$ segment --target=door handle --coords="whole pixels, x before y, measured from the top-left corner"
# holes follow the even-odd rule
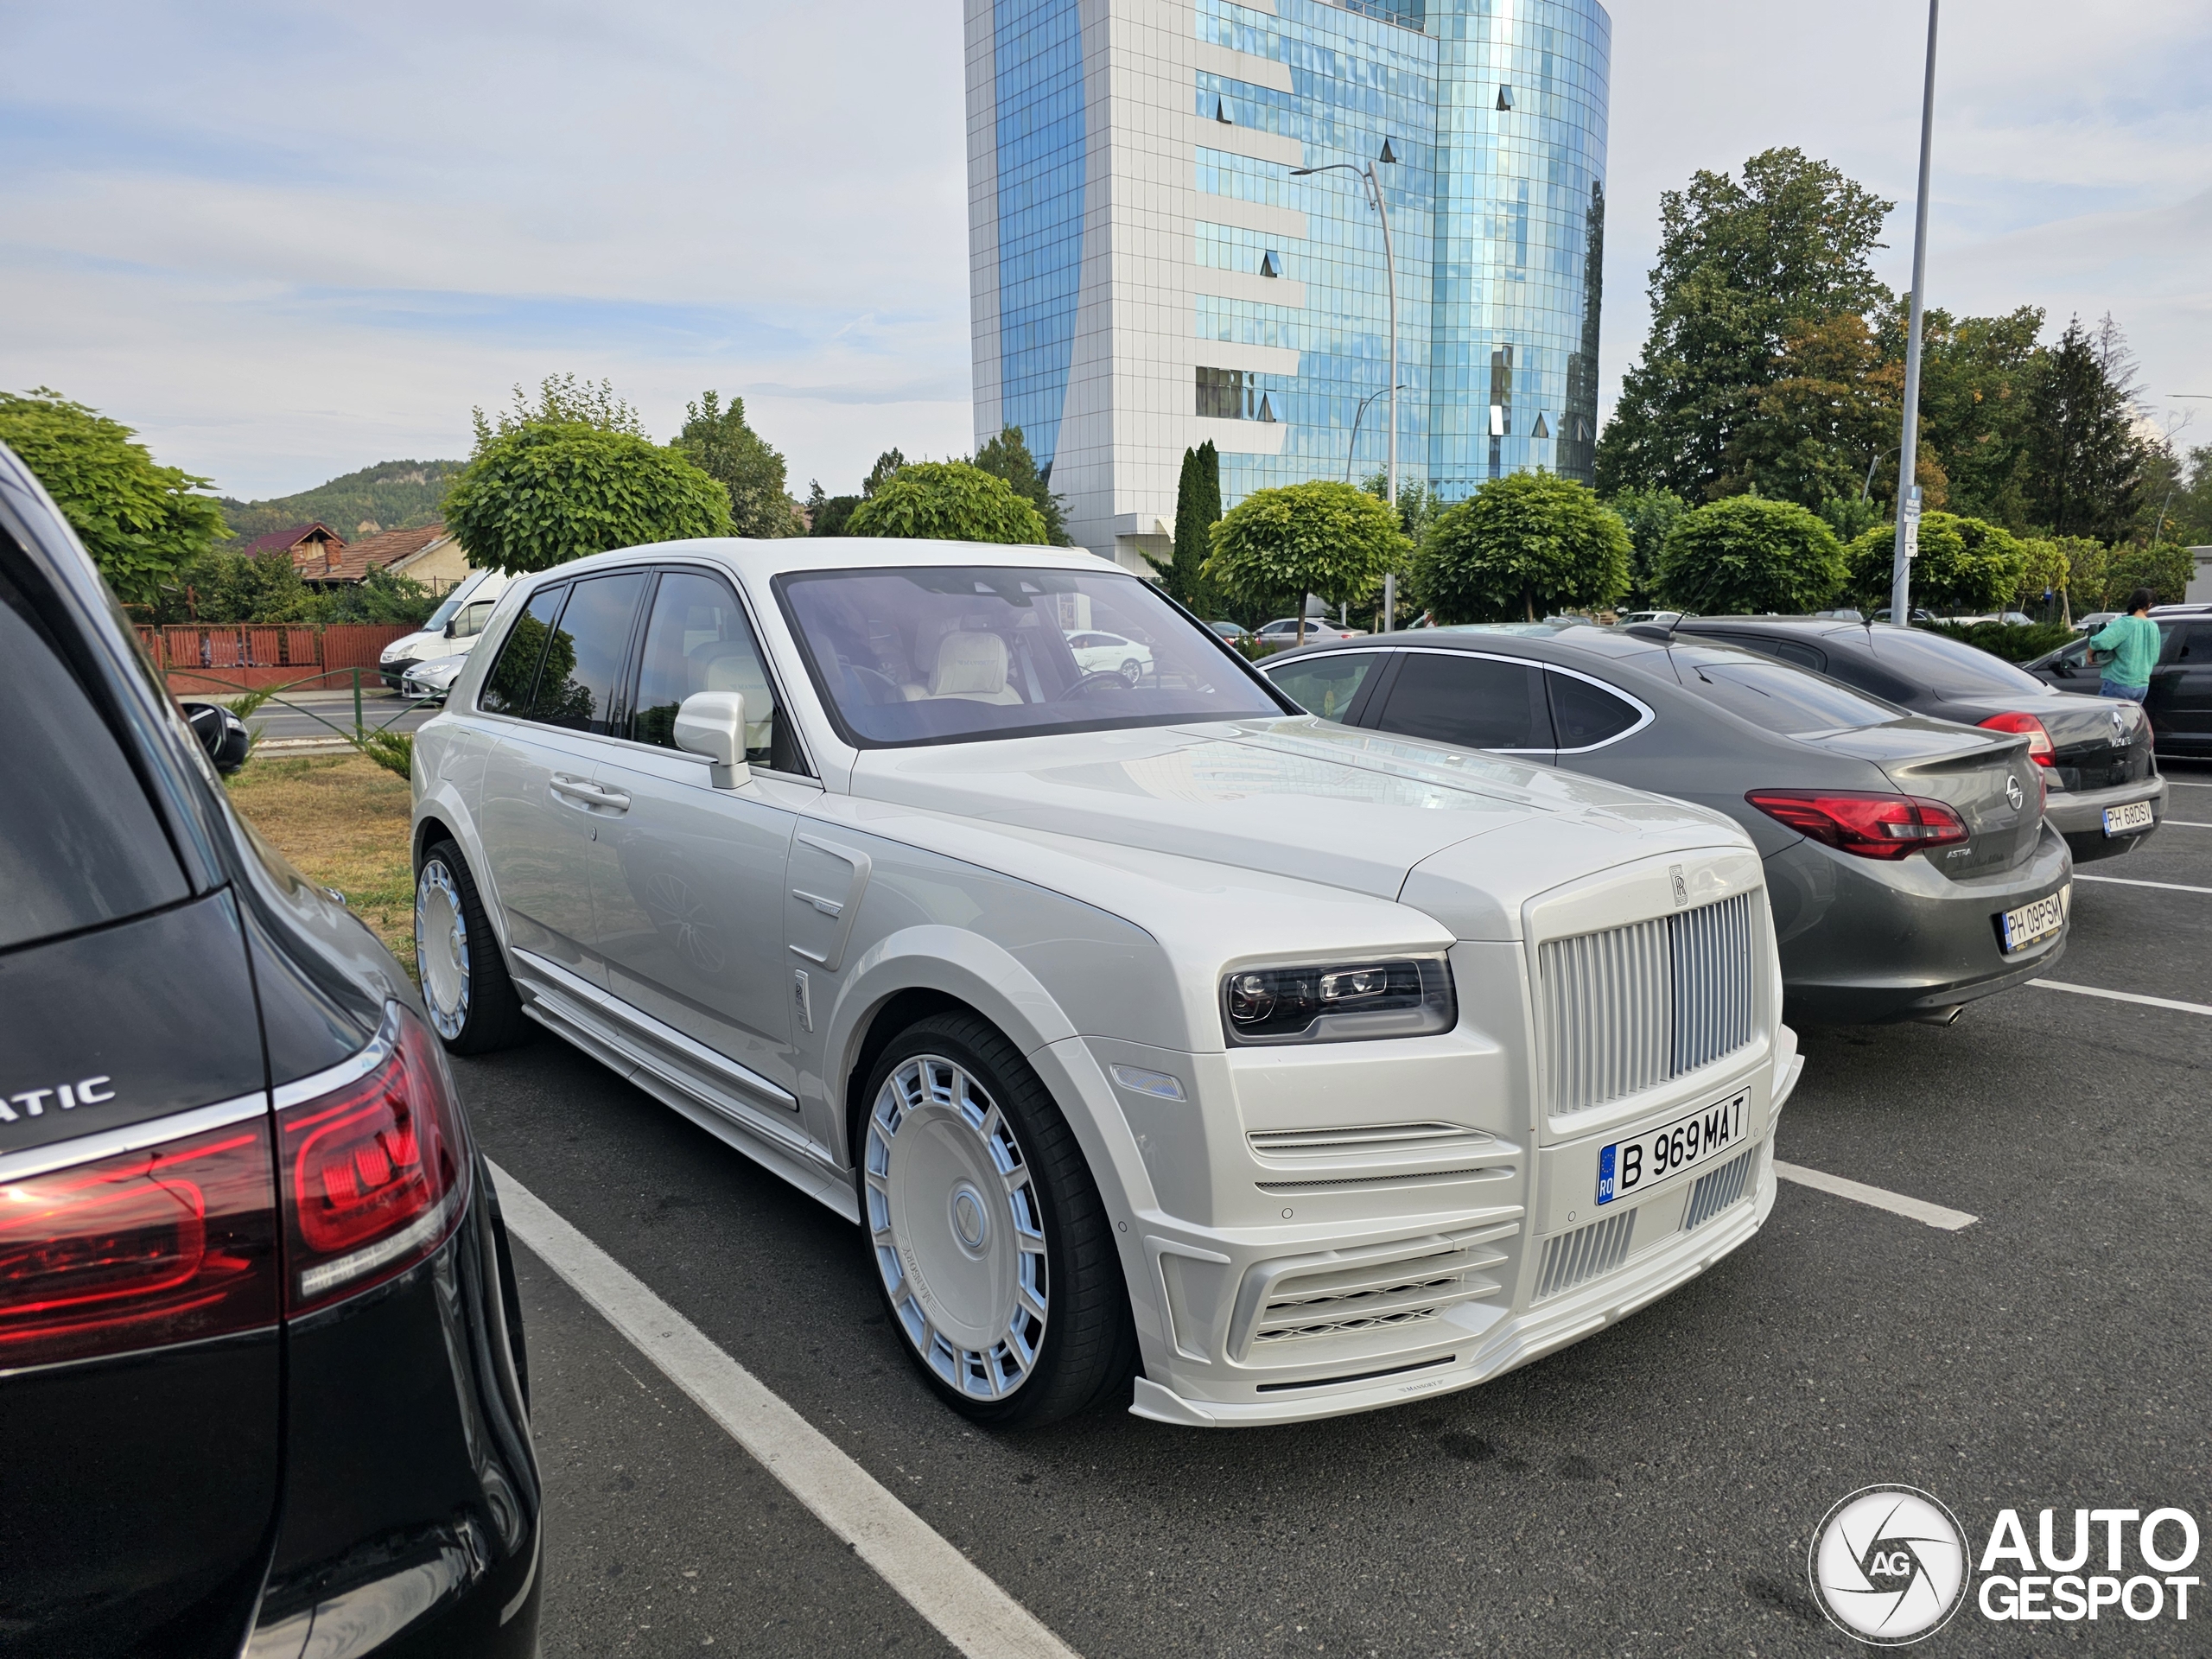
[[[575,804],[588,809],[602,809],[615,812],[626,811],[632,801],[628,792],[597,785],[590,780],[556,772],[549,779],[549,787],[552,791]]]

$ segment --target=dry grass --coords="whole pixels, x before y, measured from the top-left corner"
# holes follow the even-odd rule
[[[342,892],[350,908],[368,924],[411,975],[414,971],[413,886],[410,854],[410,789],[408,781],[359,754],[253,760],[228,780],[232,801],[239,811],[312,880]]]

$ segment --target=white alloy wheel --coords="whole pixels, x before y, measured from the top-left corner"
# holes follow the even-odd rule
[[[1051,1270],[1044,1221],[1027,1159],[1007,1119],[975,1077],[954,1061],[927,1052],[908,1058],[887,1076],[871,1108],[867,1127],[864,1176],[868,1226],[888,1300],[916,1352],[946,1386],[975,1401],[1001,1401],[1021,1388],[1037,1368],[1051,1308]]]
[[[458,1037],[467,1021],[472,985],[468,931],[463,903],[452,874],[442,858],[427,859],[418,877],[415,910],[417,969],[427,1010],[438,1035],[449,1041]]]
[[[1141,663],[1136,659],[1132,658],[1124,661],[1120,667],[1121,677],[1133,688],[1140,683],[1143,670]]]

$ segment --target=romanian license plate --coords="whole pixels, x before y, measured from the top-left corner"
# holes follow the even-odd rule
[[[2024,906],[2002,913],[2000,920],[2004,951],[2012,953],[2053,935],[2063,926],[2065,920],[2064,889]]]
[[[2153,807],[2148,800],[2106,809],[2102,815],[2104,833],[2107,837],[2137,832],[2152,828],[2154,823]]]
[[[1605,1146],[1599,1153],[1596,1203],[1599,1205],[1638,1196],[1672,1176],[1737,1150],[1747,1130],[1748,1094],[1746,1090],[1634,1139]]]

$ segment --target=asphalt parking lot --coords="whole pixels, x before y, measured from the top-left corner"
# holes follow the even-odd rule
[[[2032,987],[1974,1006],[1957,1025],[1805,1032],[1806,1074],[1778,1128],[1782,1160],[1975,1216],[1955,1231],[1788,1182],[1764,1233],[1712,1272],[1612,1329],[1484,1388],[1361,1417],[1268,1430],[1196,1433],[1108,1411],[1039,1432],[991,1436],[938,1408],[911,1374],[853,1231],[811,1201],[551,1038],[457,1068],[478,1133],[494,1162],[764,1384],[1078,1655],[1835,1654],[1853,1648],[1817,1611],[1805,1586],[1807,1540],[1831,1504],[1866,1484],[1905,1482],[1942,1497],[1979,1545],[1998,1509],[2203,1507],[2212,1473],[2205,1265],[2212,1256],[2212,1138],[2205,1131],[2212,1020],[2206,1014]],[[548,1494],[544,1655],[953,1652],[944,1635],[519,1240],[537,1437]],[[2198,1004],[2212,1002],[2212,766],[2174,763],[2173,822],[2138,854],[2082,868],[2069,952],[2050,976],[2070,985]],[[2206,1652],[2196,1603],[2190,1623],[2043,1624],[2033,1637],[2081,1651]],[[2030,1637],[1966,1613],[1923,1646],[1931,1654],[2018,1652]]]

